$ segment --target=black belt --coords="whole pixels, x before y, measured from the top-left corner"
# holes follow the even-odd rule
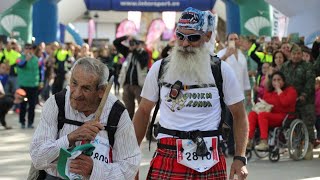
[[[169,135],[173,136],[178,137],[181,139],[191,139],[195,136],[192,135],[199,132],[199,130],[193,131],[185,131],[173,130],[165,128],[159,125],[159,128],[158,133],[166,134]],[[203,138],[204,137],[212,137],[221,135],[221,132],[218,130],[214,130],[210,131],[200,131]]]
[[[157,148],[160,149],[161,149],[176,150],[177,150],[177,149],[176,145],[172,145],[162,144],[158,142],[157,144]],[[223,142],[219,142],[218,145],[218,147],[223,147]]]
[[[157,148],[162,149],[176,150],[177,149],[175,145],[169,145],[165,144],[157,143]]]
[[[185,90],[192,89],[201,88],[216,87],[216,85],[214,84],[201,84],[199,85],[183,85],[183,89]],[[161,85],[159,86],[162,86],[166,87],[171,88],[173,84],[167,83],[168,82],[163,82],[159,84]]]

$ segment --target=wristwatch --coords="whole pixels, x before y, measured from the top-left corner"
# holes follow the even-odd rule
[[[241,160],[239,161],[243,162],[244,165],[247,165],[247,158],[242,156],[234,156],[233,160]]]

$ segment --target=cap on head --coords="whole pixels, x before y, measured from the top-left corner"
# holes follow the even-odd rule
[[[293,44],[291,48],[291,52],[302,52],[302,50],[300,46],[296,44]]]
[[[209,11],[201,11],[197,9],[190,7],[189,7],[183,11],[181,16],[178,22],[177,27],[178,28],[192,29],[195,30],[206,32],[214,31],[215,25],[215,16]]]

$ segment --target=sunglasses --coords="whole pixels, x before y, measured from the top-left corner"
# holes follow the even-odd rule
[[[178,31],[176,31],[176,35],[178,39],[182,41],[186,39],[190,42],[195,42],[201,39],[202,34],[191,34],[187,35],[182,33]]]

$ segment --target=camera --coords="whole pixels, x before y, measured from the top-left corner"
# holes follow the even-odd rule
[[[182,82],[178,80],[179,81],[177,81],[172,85],[169,95],[171,99],[175,99],[179,96],[180,92],[180,91],[182,88]]]
[[[207,156],[209,153],[208,149],[205,143],[201,133],[200,131],[195,131],[193,135],[192,140],[197,146],[196,152],[197,156],[204,157],[202,156]]]
[[[133,39],[129,41],[129,46],[132,46],[130,47],[138,45],[138,41]]]

